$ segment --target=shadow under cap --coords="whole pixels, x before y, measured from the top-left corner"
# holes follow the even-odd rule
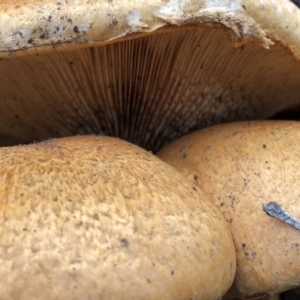
[[[298,79],[300,75],[300,43],[297,33],[300,22],[300,14],[294,4],[278,1],[258,1],[254,4],[249,1],[156,1],[133,3],[129,1],[94,1],[73,3],[49,1],[42,4],[34,1],[23,1],[16,5],[8,2],[0,5],[0,24],[3,29],[0,34],[0,93],[0,133],[24,143],[55,137],[92,133],[117,136],[151,150],[156,151],[163,145],[189,131],[216,123],[269,117],[283,110],[300,104]]]

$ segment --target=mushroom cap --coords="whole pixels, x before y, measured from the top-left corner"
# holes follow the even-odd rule
[[[24,0],[13,3],[7,0],[1,1],[1,19],[0,24],[2,29],[0,34],[1,56],[21,56],[46,52],[77,49],[110,43],[144,36],[171,25],[179,26],[190,25],[222,25],[232,30],[236,36],[235,41],[236,47],[254,42],[268,48],[275,41],[279,41],[293,53],[296,57],[300,58],[299,28],[300,20],[300,12],[291,2],[279,0],[259,0],[254,2],[250,0],[184,0],[176,1],[152,0],[135,2],[130,0],[115,0],[61,1],[47,0],[42,3],[35,0]]]
[[[269,117],[285,109],[300,105],[299,97],[300,87],[298,80],[300,76],[300,11],[294,4],[287,1],[266,0],[262,1],[243,0],[203,1],[195,0],[101,1],[58,1],[54,0],[40,1],[29,0],[16,2],[2,1],[0,5],[0,56],[4,58],[0,62],[0,109],[2,113],[0,121],[1,134],[18,139],[24,143],[55,137],[91,133],[117,136],[154,151],[163,145],[189,131],[215,123]]]
[[[236,266],[234,245],[227,223],[216,207],[211,204],[204,194],[174,169],[147,152],[131,144],[114,138],[83,136],[51,140],[38,144],[1,148],[0,153],[1,202],[0,241],[1,254],[0,258],[1,296],[6,299],[46,299],[80,299],[217,299],[225,293],[233,281]]]
[[[236,277],[228,298],[248,296],[265,293],[274,294],[300,285],[300,231],[283,221],[271,217],[264,212],[264,206],[271,201],[277,201],[289,214],[300,220],[299,188],[300,178],[299,144],[300,138],[300,123],[289,121],[256,121],[217,125],[185,136],[175,141],[160,151],[157,156],[176,168],[207,194],[212,202],[220,209],[230,226],[237,253],[237,270]]]

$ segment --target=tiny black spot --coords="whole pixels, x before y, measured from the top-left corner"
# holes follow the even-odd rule
[[[174,271],[172,269],[171,274],[172,275],[174,275]]]
[[[267,147],[266,144],[263,144],[263,148],[266,148]]]
[[[246,9],[246,6],[244,5],[241,6],[245,9]]]
[[[74,26],[73,31],[76,33],[80,33],[78,26]]]
[[[31,38],[29,39],[28,39],[27,43],[31,44],[33,41],[33,39]]]
[[[117,19],[113,19],[112,23],[113,25],[117,25],[118,24],[118,20]]]
[[[224,202],[221,202],[220,205],[221,208],[224,204]]]
[[[44,39],[46,36],[45,32],[44,34],[43,32],[40,36],[41,39]]]
[[[246,245],[245,243],[242,243],[242,244],[243,249]]]
[[[120,238],[121,245],[124,247],[128,247],[129,245],[129,243],[127,239],[126,238],[122,238],[121,240]]]
[[[198,179],[198,175],[195,174],[194,176],[194,180],[197,180]]]

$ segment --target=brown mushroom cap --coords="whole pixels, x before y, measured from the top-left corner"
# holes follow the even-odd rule
[[[147,152],[135,146],[117,139],[105,137],[72,137],[24,146],[0,148],[0,195],[0,250],[0,296],[4,299],[97,299],[216,299],[222,296],[230,286],[235,274],[235,251],[229,228],[218,209],[209,202],[206,196],[174,169]]]
[[[11,136],[24,143],[55,137],[89,133],[103,134],[121,137],[147,149],[156,150],[166,143],[194,129],[221,122],[269,117],[282,110],[299,105],[300,51],[299,29],[300,25],[300,12],[295,5],[287,1],[263,0],[226,0],[220,1],[168,0],[127,1],[114,0],[64,1],[50,0],[44,1],[29,0],[25,1],[0,1],[0,56],[4,58],[0,62],[0,134]]]
[[[159,157],[182,172],[188,178],[200,187],[219,208],[225,217],[231,229],[237,252],[237,273],[230,295],[238,297],[267,293],[274,294],[300,285],[300,231],[282,221],[267,215],[262,208],[270,201],[276,201],[290,214],[300,220],[299,188],[300,178],[300,149],[299,145],[300,137],[300,123],[284,121],[256,121],[214,126],[185,136],[170,144],[158,153]]]

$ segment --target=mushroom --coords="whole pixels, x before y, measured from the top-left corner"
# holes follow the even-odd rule
[[[0,5],[0,58],[0,133],[22,143],[44,140],[48,138],[90,133],[110,135],[125,139],[155,152],[163,145],[189,131],[216,123],[269,117],[283,110],[299,106],[300,50],[300,11],[292,2],[277,0],[177,0],[149,0],[145,1],[119,0],[91,0],[81,1],[51,0],[43,1],[26,0],[22,1],[2,1]]]
[[[257,295],[273,294],[300,286],[300,206],[299,202],[300,164],[299,157],[300,123],[291,121],[254,121],[247,122],[218,125],[189,134],[175,141],[160,151],[158,155],[162,160],[175,167],[207,194],[211,201],[220,209],[230,226],[237,253],[237,271],[234,283],[230,291],[224,299],[241,298]]]
[[[229,228],[218,209],[210,203],[205,194],[198,189],[178,172],[151,154],[129,143],[111,137],[81,136],[50,140],[36,144],[0,148],[0,211],[1,215],[0,224],[0,294],[2,299],[168,299],[190,299],[213,300],[219,298],[228,290],[234,278],[236,265],[236,256],[233,242]]]

